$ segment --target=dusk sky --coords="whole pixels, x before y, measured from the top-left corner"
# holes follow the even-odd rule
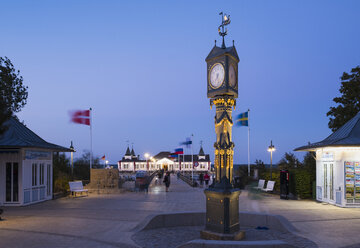
[[[156,1],[1,1],[1,14],[0,57],[7,56],[20,71],[29,90],[28,103],[17,116],[32,130],[48,142],[69,147],[71,139],[77,151],[76,157],[81,156],[83,150],[90,148],[89,127],[70,123],[68,111],[93,107],[93,154],[100,157],[105,154],[110,163],[114,164],[124,156],[128,140],[133,143],[135,152],[142,157],[146,151],[153,155],[161,151],[171,151],[189,136],[194,133],[194,152],[198,153],[201,140],[205,151],[213,158],[215,137],[214,124],[215,109],[210,110],[209,101],[206,94],[206,57],[214,45],[215,38],[220,44],[220,37],[217,32],[221,19],[219,12],[230,14],[231,23],[228,27],[227,45],[231,45],[233,39],[240,58],[239,69],[239,96],[234,116],[250,108],[251,162],[258,158],[269,164],[270,156],[267,149],[272,139],[276,149],[273,160],[276,164],[285,153],[305,144],[322,140],[331,133],[326,114],[334,104],[332,98],[339,96],[340,76],[360,64],[360,43],[359,20],[360,1]],[[247,127],[233,127],[233,140],[236,145],[234,163],[247,163]],[[296,152],[297,156],[302,159],[304,153]]]

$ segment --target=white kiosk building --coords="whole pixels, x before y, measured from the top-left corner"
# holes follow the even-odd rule
[[[360,111],[355,117],[350,120],[340,128],[322,141],[304,146],[295,149],[295,151],[311,151],[316,152],[316,200],[343,207],[360,207]]]
[[[4,134],[0,135],[0,205],[9,206],[18,206],[27,205],[43,201],[52,199],[53,187],[53,152],[71,152],[71,149],[52,144],[47,142],[38,136],[15,118],[11,117],[5,124],[8,128]]]
[[[187,172],[191,172],[192,170],[195,172],[203,172],[210,171],[211,167],[211,163],[209,154],[205,154],[202,147],[200,149],[199,154],[189,155],[178,155],[178,157],[171,158],[171,152],[161,152],[156,155],[151,159],[145,160],[141,160],[135,153],[133,149],[130,151],[129,146],[126,151],[125,155],[122,160],[118,161],[118,168],[120,172],[152,171],[161,170],[179,172],[177,171]]]

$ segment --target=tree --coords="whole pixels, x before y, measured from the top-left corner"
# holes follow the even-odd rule
[[[308,170],[315,173],[316,171],[316,165],[315,152],[307,152],[305,156],[304,155],[303,163],[303,167]]]
[[[294,168],[300,167],[302,165],[298,159],[297,159],[293,153],[285,153],[284,157],[282,158],[278,164],[279,169],[284,169],[288,170]]]
[[[255,162],[255,163],[257,167],[264,166],[264,162],[261,160],[256,159]]]
[[[12,114],[20,111],[25,105],[27,101],[28,94],[27,89],[29,88],[23,85],[23,79],[20,75],[20,71],[15,69],[11,61],[6,57],[4,58],[0,57],[0,134],[7,130],[6,129],[3,124],[10,118]]]
[[[90,180],[90,169],[89,165],[90,159],[90,152],[86,150],[84,150],[84,151],[81,158],[76,159],[74,162],[74,178],[82,180]],[[92,168],[102,168],[102,166],[100,164],[99,158],[93,156],[92,162]]]
[[[69,186],[68,182],[71,180],[70,171],[70,164],[69,160],[64,153],[54,153],[53,158],[53,188],[55,193],[59,193],[61,192],[65,195],[69,188]]]
[[[328,125],[330,129],[334,132],[342,126],[348,121],[356,115],[360,110],[360,67],[358,66],[352,69],[350,74],[344,72],[341,78],[342,81],[340,89],[341,97],[336,97],[332,100],[339,106],[334,107],[330,107],[330,111],[327,114],[330,118]]]

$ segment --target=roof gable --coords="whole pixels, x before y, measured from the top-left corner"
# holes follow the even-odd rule
[[[293,150],[296,150],[294,151],[307,150],[311,150],[317,148],[329,146],[360,146],[360,112],[358,112],[355,116],[346,123],[336,131],[323,140],[322,141],[309,144],[306,146],[299,147]]]
[[[69,152],[73,150],[47,142],[40,137],[24,125],[25,124],[20,123],[18,119],[12,116],[8,121],[3,124],[9,127],[0,137],[0,148],[19,148],[26,147],[41,148],[48,149],[56,151],[65,151]]]
[[[125,156],[131,156],[130,150],[128,146],[125,154]]]
[[[233,46],[225,48],[218,47],[215,45],[206,58],[205,61],[207,61],[222,55],[230,55],[234,57],[237,61],[239,61],[239,57],[237,52],[235,46]]]
[[[156,160],[156,164],[174,164],[174,161],[171,160],[167,158],[163,158],[161,159],[157,161]]]

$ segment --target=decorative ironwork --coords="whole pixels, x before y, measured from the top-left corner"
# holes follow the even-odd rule
[[[229,25],[231,21],[230,20],[230,15],[228,15],[222,12],[221,12],[218,14],[222,16],[222,22],[220,26],[218,28],[219,35],[222,36],[222,44],[221,48],[226,48],[224,38],[227,34],[227,28],[224,27],[228,25]]]

